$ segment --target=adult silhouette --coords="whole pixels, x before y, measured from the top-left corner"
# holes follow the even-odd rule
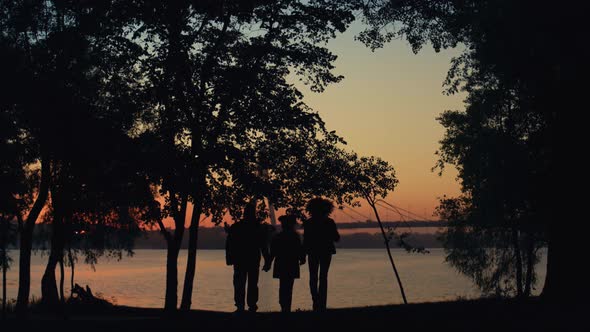
[[[261,256],[267,261],[269,257],[268,244],[267,228],[262,225],[260,221],[256,216],[256,207],[254,202],[250,202],[245,207],[243,213],[243,218],[229,227],[226,242],[226,261],[227,265],[233,265],[234,271],[233,278],[234,296],[236,312],[241,312],[245,310],[246,285],[247,283],[247,297],[248,311],[253,312],[257,311],[259,273]]]
[[[303,223],[304,229],[304,238],[303,245],[308,257],[308,262],[310,277],[310,290],[313,302],[313,310],[316,311],[326,310],[327,303],[328,273],[332,257],[336,252],[334,242],[339,241],[340,237],[334,220],[329,217],[334,208],[334,204],[330,201],[322,198],[313,198],[306,204],[306,211],[310,214],[310,218]]]
[[[282,215],[279,219],[282,228],[281,232],[275,235],[272,240],[270,250],[270,258],[266,263],[263,269],[266,271],[270,270],[271,265],[274,259],[273,277],[279,279],[279,301],[282,312],[290,312],[291,310],[293,285],[295,280],[300,277],[300,269],[299,265],[305,264],[305,252],[302,245],[301,240],[295,229],[297,221],[295,216],[291,215]]]

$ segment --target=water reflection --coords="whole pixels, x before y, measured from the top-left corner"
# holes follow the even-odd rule
[[[164,302],[165,274],[165,250],[137,250],[133,257],[125,257],[122,261],[110,260],[101,260],[94,271],[87,265],[78,264],[76,271],[76,282],[82,285],[88,284],[95,293],[122,305],[146,307],[162,307]],[[332,262],[329,284],[328,307],[335,308],[403,303],[384,250],[378,249],[339,249]],[[393,251],[409,302],[424,302],[476,297],[480,294],[469,280],[444,263],[444,252],[440,249],[433,249],[429,255],[408,254],[401,250]],[[221,311],[233,311],[232,267],[225,265],[224,251],[220,250],[199,250],[197,262],[197,274],[192,308]],[[279,311],[278,296],[278,280],[272,278],[272,274],[261,272],[259,285],[260,289],[259,307],[261,311]],[[311,299],[309,294],[307,264],[302,269],[302,278],[295,281],[293,296],[293,309],[311,309]],[[38,254],[33,257],[31,294],[35,297],[40,296],[40,281],[47,257]],[[18,269],[15,265],[8,273],[8,298],[16,298]],[[183,277],[187,254],[183,251],[179,260],[179,275]],[[538,280],[544,280],[545,258],[539,263]],[[13,251],[13,258],[18,261],[18,252]],[[68,286],[70,274],[67,270],[66,279]],[[182,289],[182,278],[179,282],[179,294]],[[537,293],[542,289],[542,285],[537,285]]]

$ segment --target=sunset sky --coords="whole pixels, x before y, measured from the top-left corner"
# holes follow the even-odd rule
[[[338,56],[335,72],[346,77],[341,83],[330,86],[324,93],[318,94],[305,89],[305,101],[321,114],[329,129],[335,130],[347,140],[349,148],[362,155],[375,155],[387,160],[395,167],[400,184],[386,200],[396,205],[427,217],[431,217],[439,197],[445,194],[453,196],[459,193],[459,186],[455,179],[456,171],[448,167],[442,177],[431,170],[437,160],[435,154],[445,129],[435,120],[439,113],[448,109],[463,109],[463,95],[445,96],[442,84],[450,65],[451,58],[459,53],[459,49],[437,53],[428,46],[415,55],[405,40],[394,40],[384,48],[373,52],[353,38],[362,27],[356,25],[328,45]],[[383,210],[383,218],[397,220],[398,216]],[[340,221],[352,221],[350,217],[337,213]],[[362,213],[369,214],[368,209],[362,209]]]
[[[444,129],[435,119],[442,111],[463,109],[463,95],[445,96],[442,85],[449,67],[451,58],[459,54],[459,49],[436,52],[428,45],[416,55],[405,40],[395,40],[374,52],[353,38],[363,28],[357,24],[328,44],[329,49],[338,55],[334,72],[345,77],[342,82],[330,86],[322,93],[313,93],[298,81],[293,81],[305,95],[304,101],[320,114],[329,130],[334,130],[348,142],[348,148],[362,155],[380,157],[395,166],[399,184],[395,191],[386,198],[388,202],[430,219],[437,219],[432,215],[438,203],[438,198],[444,195],[453,196],[459,194],[459,185],[456,180],[456,170],[452,167],[447,167],[442,177],[431,170],[437,159],[435,152],[438,148],[438,141],[443,137]],[[361,215],[376,219],[365,203],[361,208],[356,209],[359,213],[348,211],[349,216],[337,210],[332,217],[338,222],[349,222],[366,219]],[[383,220],[400,220],[399,214],[383,209],[380,213]],[[204,225],[209,226],[213,225],[207,220]],[[190,212],[187,218],[187,226],[190,221]],[[170,220],[166,225],[173,225]]]

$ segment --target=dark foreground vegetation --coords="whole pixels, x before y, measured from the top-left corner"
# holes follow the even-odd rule
[[[304,311],[288,314],[274,313],[240,314],[195,310],[171,316],[165,315],[163,309],[140,308],[104,305],[100,304],[91,306],[71,305],[66,306],[65,315],[57,316],[53,313],[47,313],[40,307],[35,308],[26,321],[20,321],[11,315],[6,323],[22,331],[44,330],[67,331],[72,330],[99,331],[197,330],[201,331],[220,330],[240,330],[246,328],[253,331],[271,331],[311,331],[321,329],[354,331],[379,330],[389,329],[399,331],[433,330],[440,331],[488,331],[495,330],[508,331],[583,330],[588,324],[582,321],[583,307],[564,304],[550,304],[538,298],[531,298],[524,300],[488,299],[402,305],[397,305],[342,309],[331,309],[323,313]]]

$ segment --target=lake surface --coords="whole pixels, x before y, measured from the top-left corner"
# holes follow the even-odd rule
[[[163,307],[165,286],[165,266],[166,254],[164,250],[136,250],[134,257],[124,257],[122,261],[101,259],[94,272],[89,265],[77,264],[74,281],[82,286],[89,285],[94,293],[122,305],[145,307]],[[402,303],[401,295],[385,250],[381,249],[339,249],[332,262],[329,278],[328,307],[337,308]],[[442,249],[432,249],[429,254],[408,254],[404,250],[394,249],[393,254],[409,302],[425,302],[479,297],[480,293],[472,282],[444,262],[444,253]],[[197,275],[193,297],[193,308],[220,311],[233,311],[232,267],[225,265],[224,250],[198,250]],[[261,311],[279,311],[278,296],[278,280],[272,278],[271,272],[261,272],[259,284],[260,293],[259,306]],[[303,265],[301,278],[295,281],[293,299],[293,309],[312,309],[308,285],[308,267]],[[38,298],[40,294],[40,282],[47,256],[38,254],[32,258],[32,284],[31,295]],[[17,291],[18,268],[16,263],[8,273],[8,298],[15,298]],[[179,260],[179,299],[181,294],[187,251],[182,251]],[[544,256],[538,266],[538,280],[544,281],[546,260]],[[66,293],[69,293],[69,269],[66,273]],[[18,251],[11,251],[14,261],[18,263]],[[542,284],[536,286],[538,294],[542,288]]]

